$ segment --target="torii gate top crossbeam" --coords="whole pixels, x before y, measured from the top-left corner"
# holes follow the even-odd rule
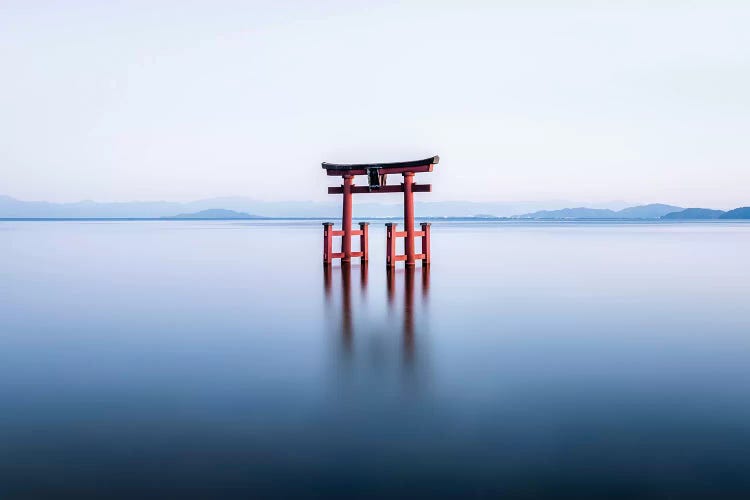
[[[439,156],[435,156],[424,159],[404,162],[382,163],[360,164],[335,164],[323,162],[321,167],[327,170],[327,175],[332,176],[357,175],[367,175],[369,169],[378,169],[380,174],[395,174],[409,172],[419,173],[420,172],[431,172],[434,165],[439,163]]]

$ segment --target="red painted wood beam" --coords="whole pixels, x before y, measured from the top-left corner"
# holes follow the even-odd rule
[[[396,261],[403,261],[407,259],[407,255],[397,255],[395,258]],[[425,258],[425,254],[421,253],[417,254],[415,254],[415,259],[417,260],[421,260]]]
[[[332,240],[333,232],[332,228],[334,223],[327,222],[323,222],[324,230],[323,260],[325,267],[329,266],[332,261]],[[328,275],[325,277],[328,278]]]
[[[351,252],[352,210],[352,194],[351,190],[354,184],[352,175],[344,175],[344,185],[342,186],[343,194],[342,228],[344,232],[342,239],[341,249],[344,254],[341,261],[347,263],[351,261]]]
[[[414,178],[415,174],[412,172],[403,172],[404,188],[404,223],[407,235],[404,241],[404,247],[407,257],[406,262],[406,266],[415,265],[414,222],[414,213],[413,192]]]
[[[334,230],[332,231],[331,232],[332,236],[344,236],[346,231],[342,230]],[[353,236],[360,236],[364,233],[363,232],[362,230],[353,230],[349,233]]]
[[[353,186],[351,190],[352,194],[379,193],[400,193],[405,191],[403,185],[395,185],[393,186],[383,186],[377,189],[370,190],[369,186]],[[431,192],[431,184],[415,184],[411,187],[413,192]],[[328,194],[343,194],[343,187],[339,186],[337,187],[328,187]]]
[[[369,259],[369,222],[359,222],[360,230],[360,239],[361,261],[362,264],[366,264]],[[366,274],[362,274],[362,285],[366,284]],[[364,266],[363,269],[367,269]]]
[[[405,237],[406,237],[407,233],[406,231],[397,231],[393,233],[393,236],[398,238]],[[420,237],[425,236],[425,232],[423,231],[414,231],[414,236],[416,237]]]
[[[420,231],[422,234],[421,248],[423,257],[422,258],[422,266],[429,266],[430,262],[430,239],[431,223],[422,222],[421,225],[422,231]]]

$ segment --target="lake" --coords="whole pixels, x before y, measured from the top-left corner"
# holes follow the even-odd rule
[[[0,498],[241,498],[352,497],[663,498],[750,498],[750,223],[560,222],[433,222],[431,267],[385,272],[385,230],[381,222],[371,224],[369,265],[322,269],[322,227],[319,221],[94,221],[2,222],[0,229]]]

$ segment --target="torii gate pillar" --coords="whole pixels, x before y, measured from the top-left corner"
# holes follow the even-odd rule
[[[421,231],[414,231],[414,211],[413,192],[431,192],[431,185],[414,183],[415,173],[432,171],[435,164],[439,163],[439,157],[435,156],[427,159],[405,162],[378,164],[336,164],[322,163],[329,176],[342,176],[343,184],[339,187],[328,187],[328,194],[343,194],[342,230],[334,230],[330,222],[324,223],[324,250],[323,255],[324,265],[330,265],[335,258],[340,258],[342,263],[349,264],[352,257],[360,256],[364,264],[368,259],[368,223],[360,222],[360,230],[352,230],[352,194],[357,193],[387,193],[404,192],[404,221],[406,231],[396,231],[397,223],[387,223],[387,249],[386,266],[395,267],[397,261],[405,261],[406,266],[415,266],[417,260],[422,260],[423,267],[430,264],[430,224],[421,223]],[[386,181],[388,174],[402,174],[404,182],[399,186],[387,186]],[[335,253],[332,249],[332,240],[333,236],[342,236],[341,252]],[[353,179],[356,175],[367,175],[368,186],[355,186]],[[396,242],[399,237],[405,238],[404,246],[405,255],[396,255]],[[351,242],[352,236],[360,236],[360,251],[352,252]],[[421,237],[421,253],[416,254],[415,237]]]
[[[343,178],[344,182],[343,187],[343,203],[342,224],[342,228],[344,231],[344,236],[342,240],[342,253],[343,251],[342,261],[347,263],[351,261],[351,248],[352,208],[352,194],[351,189],[353,185],[353,175],[344,175]]]

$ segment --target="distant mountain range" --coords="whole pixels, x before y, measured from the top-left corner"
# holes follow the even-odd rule
[[[55,203],[40,201],[24,201],[0,194],[0,218],[154,218],[169,217],[178,214],[188,214],[218,208],[251,214],[261,217],[288,217],[339,218],[341,214],[341,196],[331,196],[330,201],[320,202],[308,201],[276,202],[260,201],[244,197],[228,197],[207,199],[184,203],[170,202],[103,202],[85,201],[69,203]],[[507,217],[520,213],[577,205],[573,202],[562,200],[517,202],[421,201],[415,202],[417,214],[424,217],[472,217],[478,214],[485,214],[491,217]],[[355,196],[355,215],[359,217],[398,217],[404,214],[401,201],[397,195],[386,195],[384,203],[373,202],[371,196]],[[625,202],[615,201],[598,205],[594,207],[616,210],[629,206]]]
[[[164,219],[257,219],[261,217],[241,212],[231,210],[219,209],[208,209],[193,213],[180,214],[169,217],[161,217]]]
[[[725,212],[718,218],[723,219],[750,219],[750,207],[741,207]]]
[[[515,218],[530,219],[658,219],[670,213],[683,210],[683,208],[675,206],[662,204],[650,204],[645,205],[630,207],[615,211],[608,209],[596,209],[583,207],[554,210],[539,211],[518,216]]]
[[[750,207],[742,207],[727,211],[698,208],[691,208],[678,212],[669,213],[662,217],[662,219],[672,220],[677,219],[690,219],[694,220],[703,219],[750,219]]]
[[[171,218],[175,219],[260,218],[341,218],[341,199],[337,196],[326,202],[301,201],[291,202],[270,202],[241,197],[213,198],[184,203],[172,202],[104,202],[85,201],[69,203],[55,203],[39,201],[24,201],[0,194],[0,218]],[[672,220],[685,219],[750,219],[750,207],[740,208],[726,212],[701,208],[685,208],[663,204],[652,204],[632,206],[620,201],[588,206],[559,200],[544,202],[481,202],[455,201],[415,202],[416,213],[422,217],[493,218],[511,217],[522,219],[660,219]],[[391,203],[376,203],[365,201],[366,196],[355,198],[355,215],[360,218],[399,217],[404,214],[400,199]],[[562,206],[578,207],[557,209]]]
[[[726,212],[719,210],[696,208],[689,208],[685,210],[669,213],[661,217],[662,219],[669,220],[692,219],[692,220],[703,219],[718,219]]]
[[[524,219],[648,219],[681,220],[732,219],[750,219],[750,207],[743,207],[728,211],[700,208],[689,208],[685,209],[669,205],[659,204],[651,204],[631,207],[616,211],[605,209],[594,209],[585,207],[546,211],[539,211],[514,217]]]

